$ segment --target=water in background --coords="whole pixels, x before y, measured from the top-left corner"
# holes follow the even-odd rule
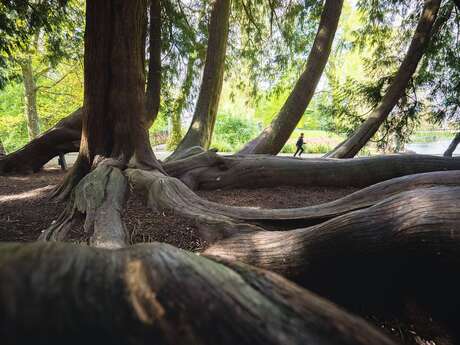
[[[406,151],[412,151],[419,154],[423,154],[442,155],[448,147],[451,142],[451,140],[443,138],[442,139],[438,138],[431,142],[414,142],[405,145]],[[454,155],[460,155],[460,143],[454,152]]]

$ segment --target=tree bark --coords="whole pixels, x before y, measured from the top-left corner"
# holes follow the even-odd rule
[[[453,153],[456,149],[460,141],[460,132],[458,132],[453,139],[446,151],[444,152],[443,156],[446,157],[452,157]]]
[[[359,152],[374,135],[389,115],[403,94],[410,80],[415,72],[419,62],[422,57],[429,42],[433,25],[435,21],[440,6],[441,0],[425,0],[423,10],[407,53],[396,74],[380,103],[372,112],[366,121],[362,123],[354,133],[350,137],[340,144],[332,151],[325,156],[332,158],[352,158]]]
[[[31,56],[29,54],[24,60],[20,62],[24,86],[25,117],[27,121],[28,135],[30,141],[34,139],[38,136],[40,132],[39,125],[39,121],[36,100],[37,91],[37,87],[34,78],[32,66]]]
[[[160,105],[161,83],[161,13],[161,0],[151,0],[149,10],[149,15],[150,19],[149,24],[149,62],[147,82],[146,93],[146,120],[145,126],[147,129],[151,127],[158,114]]]
[[[65,118],[59,121],[56,125],[33,140],[20,149],[14,152],[0,158],[0,174],[15,173],[27,173],[40,171],[41,167],[54,157],[62,153],[78,151],[81,132],[81,121],[83,113],[82,107],[80,108]]]
[[[342,10],[343,0],[326,0],[314,43],[308,58],[306,68],[301,75],[288,98],[279,112],[268,127],[264,129],[260,135],[244,146],[239,153],[250,154],[270,154],[275,155],[280,152],[306,110],[313,96],[318,83],[328,60]]]
[[[210,145],[217,113],[220,95],[222,87],[227,43],[229,26],[229,21],[231,0],[215,0],[213,7],[208,31],[209,35],[206,57],[201,86],[192,122],[185,136],[178,146],[175,152],[180,152],[195,146],[200,146],[207,149]],[[170,157],[174,158],[176,153]]]
[[[407,191],[385,199],[370,208],[349,213],[312,227],[283,232],[275,231],[246,234],[224,240],[208,248],[204,254],[228,260],[235,260],[274,271],[349,309],[368,315],[395,315],[398,320],[405,303],[412,299],[423,305],[435,321],[445,322],[456,337],[455,343],[459,341],[458,324],[460,319],[458,291],[460,282],[451,278],[458,275],[460,247],[459,242],[460,217],[458,211],[460,204],[460,187],[434,187]]]
[[[90,170],[95,158],[108,158],[116,166],[125,167],[128,163],[143,167],[161,168],[155,158],[148,139],[148,134],[144,125],[145,113],[143,37],[146,8],[146,0],[137,0],[131,4],[118,0],[102,2],[88,2],[86,14],[85,53],[85,86],[82,134],[79,155],[74,166],[56,193],[61,198],[67,197],[78,183]]]
[[[166,210],[171,210],[195,223],[199,230],[202,238],[209,242],[214,242],[220,239],[232,236],[239,233],[248,233],[263,230],[261,227],[251,224],[241,217],[239,208],[225,207],[201,198],[194,193],[185,185],[180,180],[166,176],[156,171],[149,171],[137,169],[127,169],[126,174],[130,183],[135,189],[145,194],[148,206],[156,213]]]
[[[65,211],[60,215],[59,219],[41,234],[39,240],[46,241],[64,241],[69,231],[73,228],[77,227],[80,220],[86,216],[82,231],[89,237],[88,244],[95,247],[109,248],[110,249],[123,247],[127,245],[127,231],[121,218],[121,214],[125,204],[128,189],[127,180],[123,173],[117,168],[102,162],[89,174],[85,176],[75,188]]]
[[[149,143],[145,120],[144,43],[143,36],[147,2],[143,0],[130,1],[112,0],[101,2],[87,2],[86,15],[85,50],[85,85],[84,108],[79,156],[74,166],[58,189],[54,191],[54,196],[61,199],[70,198],[65,210],[54,224],[42,234],[41,239],[47,241],[64,240],[67,233],[79,219],[86,217],[83,230],[90,235],[89,245],[108,248],[118,248],[126,245],[126,232],[121,216],[127,190],[127,180],[122,172],[128,165],[139,168],[163,170],[157,161]]]
[[[277,344],[360,345],[389,345],[394,343],[373,326],[275,274],[240,264],[227,265],[163,244],[156,243],[117,250],[106,250],[68,244],[11,244],[1,244],[0,256],[0,311],[1,319],[0,334],[5,344],[45,343],[50,344],[81,344],[90,338],[92,343],[131,344]]]
[[[270,187],[287,185],[296,186],[310,186],[341,187],[345,186],[366,187],[376,183],[400,176],[426,172],[448,170],[460,170],[460,159],[425,155],[388,155],[339,160],[319,158],[315,159],[301,160],[288,157],[279,157],[256,155],[220,156],[211,151],[163,164],[165,171],[171,176],[178,178],[192,189],[225,189]]]
[[[243,262],[259,267],[268,269],[294,279],[302,280],[305,275],[320,260],[325,260],[337,255],[350,255],[354,252],[368,253],[383,248],[391,248],[392,245],[407,246],[406,240],[414,243],[424,236],[423,231],[427,234],[438,234],[437,246],[432,242],[421,243],[413,250],[433,250],[432,246],[439,250],[442,243],[442,237],[451,238],[457,235],[460,216],[456,211],[460,204],[460,186],[435,186],[401,192],[382,200],[369,208],[348,213],[311,227],[289,231],[265,231],[237,236],[219,242],[207,249],[204,253]],[[460,247],[452,243],[452,249],[459,251]]]

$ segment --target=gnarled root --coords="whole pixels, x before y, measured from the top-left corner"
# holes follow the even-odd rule
[[[127,180],[119,168],[100,163],[91,173],[87,175],[81,180],[72,193],[71,197],[66,209],[57,221],[41,235],[40,239],[50,241],[60,241],[64,240],[68,232],[75,224],[76,219],[86,216],[84,224],[84,231],[90,235],[90,244],[97,247],[116,248],[125,246],[127,237],[125,227],[121,219],[121,213],[125,202],[127,190]]]
[[[338,303],[359,312],[399,313],[408,299],[415,300],[429,310],[434,318],[450,325],[450,331],[456,332],[460,316],[459,280],[460,236],[460,187],[443,187],[416,189],[394,195],[369,208],[348,213],[312,227],[282,232],[276,231],[266,231],[232,237],[215,244],[205,251],[206,255],[239,261],[277,272]]]
[[[446,254],[451,250],[460,251],[456,241],[460,239],[460,214],[458,210],[460,206],[460,187],[434,187],[430,188],[422,188],[397,194],[365,209],[347,213],[320,224],[311,227],[287,231],[265,231],[237,236],[219,242],[206,250],[205,254],[243,262],[259,267],[266,268],[292,278],[299,279],[310,270],[312,265],[331,256],[371,253],[376,250],[405,250],[410,249],[432,254],[441,251]]]
[[[149,207],[159,211],[165,209],[172,210],[178,214],[196,220],[203,236],[210,242],[233,236],[241,232],[249,232],[265,230],[285,230],[308,225],[316,224],[348,212],[369,207],[397,194],[405,191],[436,186],[460,186],[460,171],[437,172],[411,175],[393,179],[379,183],[334,201],[322,204],[300,208],[284,209],[264,209],[253,207],[239,207],[223,205],[206,200],[198,196],[177,179],[165,176],[158,172],[130,169],[126,171],[131,183],[139,190],[147,193]]]
[[[247,233],[264,230],[262,228],[245,222],[244,219],[238,218],[237,212],[221,212],[217,204],[211,202],[201,198],[194,193],[183,183],[178,179],[167,176],[155,170],[151,171],[136,169],[128,169],[124,172],[135,189],[146,194],[149,207],[156,211],[167,210],[171,210],[180,215],[195,221],[203,237],[208,241],[212,242],[219,239],[242,233]]]
[[[44,343],[49,344],[81,344],[91,338],[91,343],[130,344],[313,344],[342,345],[387,345],[395,344],[373,326],[275,274],[236,263],[227,265],[163,244],[139,245],[116,250],[108,250],[61,243],[36,243],[32,244],[0,244],[0,334],[4,344]]]
[[[260,155],[217,156],[214,152],[206,152],[180,160],[164,163],[163,167],[168,174],[181,179],[189,186],[194,189],[207,189],[211,190],[220,189],[270,187],[286,185],[338,187],[349,186],[364,187],[393,178],[408,175],[427,172],[451,170],[460,170],[460,159],[425,155],[391,155],[349,159],[300,159],[288,157],[279,157]]]

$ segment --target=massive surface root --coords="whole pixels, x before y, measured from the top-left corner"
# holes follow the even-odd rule
[[[1,323],[0,334],[5,344],[14,343],[79,344],[86,341],[116,344],[300,344],[394,344],[388,338],[359,318],[349,315],[332,304],[272,273],[236,263],[228,266],[164,244],[141,245],[117,250],[106,250],[68,244],[12,244],[0,244],[0,307]]]
[[[83,109],[79,108],[74,112],[60,121],[52,128],[30,142],[22,148],[12,153],[0,158],[0,174],[15,173],[26,173],[35,172],[39,170],[50,160],[54,157],[62,153],[78,151],[80,141]]]
[[[47,241],[60,241],[64,240],[69,230],[76,225],[76,221],[85,217],[84,225],[82,230],[90,236],[90,243],[92,246],[109,248],[119,248],[125,246],[127,241],[126,229],[121,219],[121,213],[125,202],[127,191],[127,180],[120,169],[103,164],[100,164],[96,169],[82,179],[73,192],[65,210],[58,220],[49,228],[43,232],[40,239]]]
[[[208,201],[198,196],[185,186],[180,180],[166,176],[158,172],[135,169],[128,169],[126,173],[132,185],[146,195],[148,205],[155,211],[172,210],[176,213],[195,221],[203,237],[209,242],[239,234],[263,230],[267,228],[273,230],[279,229],[284,230],[306,225],[315,224],[351,211],[368,207],[396,194],[406,191],[434,186],[460,186],[460,171],[452,171],[418,174],[392,179],[369,187],[332,202],[308,207],[285,209],[262,209],[254,207],[242,207],[228,206]]]
[[[178,179],[166,176],[158,171],[149,171],[137,169],[128,169],[126,172],[130,182],[138,191],[143,192],[146,196],[148,206],[155,211],[170,210],[194,221],[200,230],[203,238],[210,242],[237,234],[246,233],[263,230],[262,228],[245,222],[244,218],[239,217],[238,208],[226,207],[206,200],[199,197]]]
[[[460,250],[455,242],[460,237],[460,214],[458,210],[460,206],[460,187],[432,187],[418,189],[400,193],[386,199],[368,208],[348,213],[312,227],[287,231],[265,231],[237,236],[217,243],[206,250],[206,254],[244,262],[263,268],[267,268],[287,276],[300,278],[311,269],[312,261],[324,260],[331,256],[350,255],[354,253],[364,254],[391,248],[396,251],[401,248],[419,251],[431,255],[442,251],[445,255],[447,250]],[[325,250],[327,247],[334,250]]]
[[[232,237],[217,243],[206,250],[205,255],[217,256],[227,260],[236,260],[277,272],[326,297],[335,302],[362,313],[379,311],[380,315],[387,313],[399,315],[408,301],[414,301],[426,308],[435,319],[446,324],[458,341],[460,337],[456,326],[460,320],[460,299],[457,294],[460,287],[459,273],[460,243],[460,187],[432,187],[408,191],[392,196],[369,208],[348,213],[312,227],[282,232],[276,231],[266,231]]]
[[[447,170],[460,170],[460,159],[423,155],[391,155],[339,160],[333,159],[298,159],[287,157],[278,157],[259,155],[218,156],[215,152],[209,151],[183,159],[165,163],[163,167],[167,173],[180,179],[192,189],[222,189],[270,187],[284,185],[305,186],[321,186],[334,187],[349,186],[364,187],[396,177],[418,173]]]

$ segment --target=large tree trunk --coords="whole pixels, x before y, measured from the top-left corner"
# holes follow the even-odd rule
[[[383,122],[384,122],[403,94],[411,78],[415,72],[419,62],[422,57],[430,39],[432,28],[438,12],[441,0],[425,0],[425,4],[411,43],[404,59],[380,103],[372,112],[367,119],[350,137],[340,144],[332,151],[325,156],[331,158],[349,158],[353,157],[362,149],[378,130]]]
[[[81,136],[83,109],[81,108],[60,121],[52,128],[35,139],[19,150],[12,153],[0,160],[0,174],[11,173],[24,173],[35,172],[41,169],[44,164],[54,157],[61,153],[74,152],[79,151],[79,143]],[[147,129],[151,126],[157,115],[160,101],[160,90],[161,68],[160,55],[161,57],[161,23],[156,22],[160,17],[161,8],[158,7],[158,1],[154,0],[151,5],[150,10],[151,21],[150,24],[150,36],[151,38],[149,68],[145,106],[146,110],[142,113],[143,119],[143,126]],[[95,71],[96,75],[100,75],[99,71]]]
[[[59,121],[56,125],[27,144],[22,148],[5,156],[0,158],[0,174],[13,173],[27,173],[39,171],[41,167],[54,157],[62,153],[78,151],[81,132],[81,122],[83,111],[80,107],[69,116]]]
[[[137,0],[132,4],[117,0],[102,2],[88,2],[86,14],[85,57],[85,87],[82,135],[78,159],[57,193],[65,198],[78,183],[90,170],[95,158],[108,159],[116,166],[125,167],[128,163],[145,167],[159,167],[149,143],[147,131],[144,125],[145,113],[143,39],[143,24],[145,20],[146,5],[145,1]]]
[[[460,132],[458,132],[453,139],[446,151],[445,151],[443,155],[446,157],[452,157],[453,153],[456,149],[458,145],[460,142]]]
[[[36,99],[37,93],[37,87],[35,82],[33,72],[31,58],[29,54],[24,60],[20,62],[24,86],[24,97],[25,107],[24,111],[27,122],[29,140],[33,140],[39,135],[40,131],[39,126],[39,122]]]
[[[259,155],[220,156],[213,152],[209,151],[197,155],[163,164],[164,169],[170,175],[178,178],[192,189],[225,189],[270,187],[286,185],[299,186],[314,186],[337,187],[349,186],[364,187],[396,177],[425,172],[445,170],[460,170],[460,159],[425,155],[391,155],[367,157],[341,160],[320,158],[316,159],[301,160],[289,157],[278,157]]]
[[[119,248],[126,244],[125,228],[121,216],[127,189],[126,178],[122,172],[128,165],[139,168],[162,170],[151,149],[145,124],[144,63],[143,36],[147,2],[142,0],[128,2],[121,0],[112,0],[101,2],[87,2],[85,42],[85,86],[83,122],[79,156],[74,166],[54,195],[60,198],[70,198],[66,209],[57,221],[40,236],[44,240],[63,240],[71,227],[80,219],[85,217],[84,231],[90,236],[89,243],[94,246],[110,248]]]
[[[240,264],[224,264],[163,244],[140,245],[120,250],[106,250],[68,244],[2,244],[0,249],[0,313],[1,317],[0,334],[4,344],[80,344],[85,342],[119,344],[305,344],[331,345],[390,345],[394,343],[373,326],[275,274]]]
[[[210,145],[216,117],[222,87],[229,25],[229,21],[231,0],[215,0],[213,7],[208,31],[209,35],[206,57],[201,86],[192,121],[188,131],[176,150],[178,153],[195,146],[200,146],[207,149]],[[171,158],[175,157],[174,153]]]
[[[145,126],[147,129],[151,127],[158,114],[160,105],[161,83],[161,0],[151,0],[150,4],[149,15],[150,19],[149,24],[149,62],[146,92],[146,121]]]
[[[301,75],[288,98],[279,112],[268,127],[256,138],[243,147],[240,153],[250,154],[271,154],[275,155],[280,152],[306,110],[314,94],[317,85],[320,79],[330,54],[332,43],[334,39],[341,13],[343,0],[326,0],[314,43],[309,55],[305,71]]]

